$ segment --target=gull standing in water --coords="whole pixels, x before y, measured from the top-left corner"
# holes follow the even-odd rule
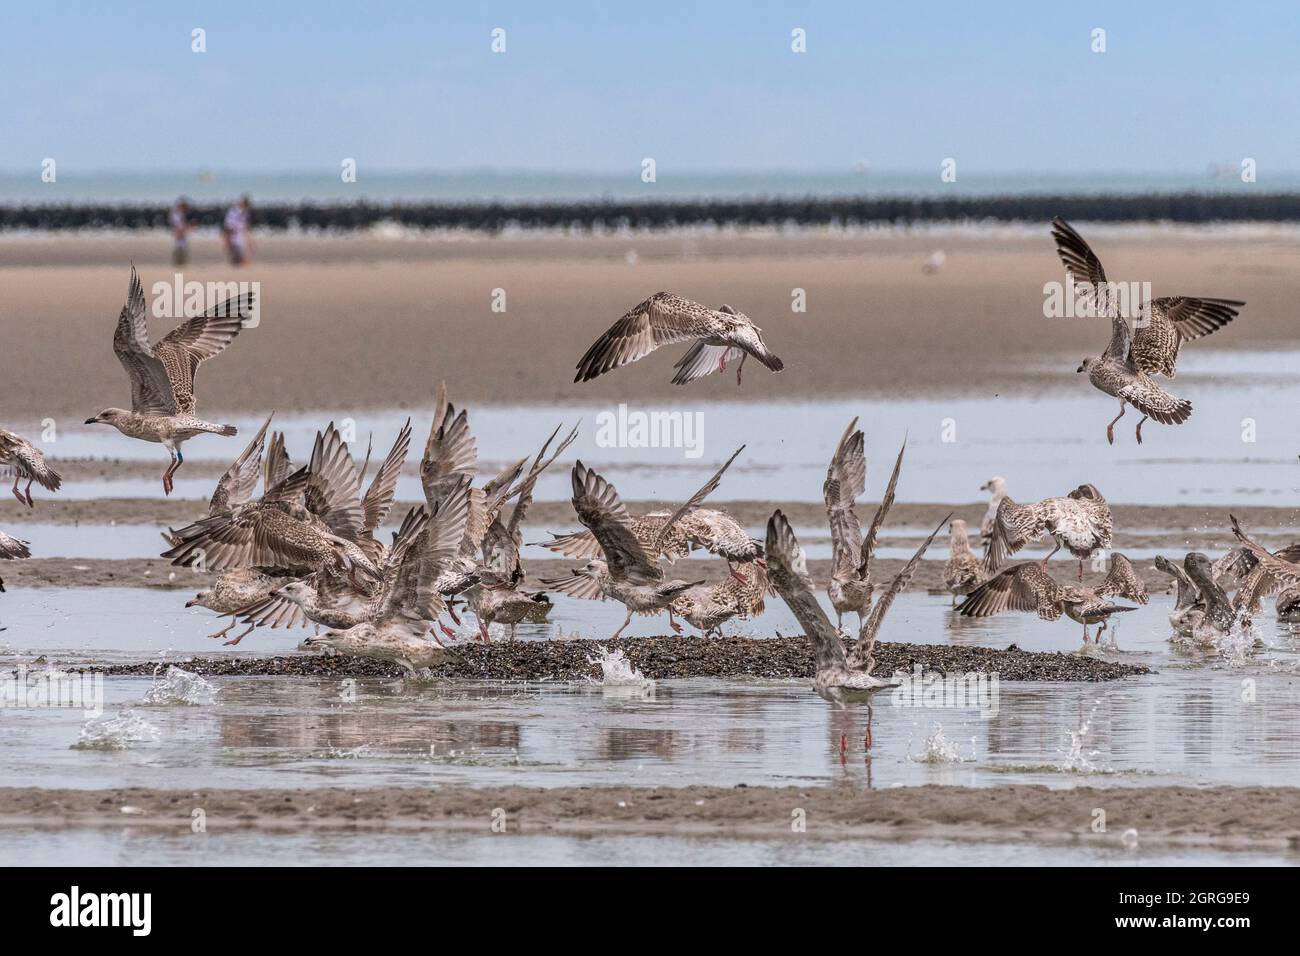
[[[860,630],[857,643],[852,652],[847,652],[840,635],[817,600],[807,568],[806,556],[784,514],[778,509],[768,521],[765,548],[773,586],[798,621],[812,646],[816,669],[813,688],[821,697],[837,705],[855,702],[869,702],[872,695],[897,684],[873,676],[874,646],[885,616],[897,595],[908,585],[924,553],[942,526],[942,522],[930,535],[876,603]]]
[[[998,507],[1003,499],[1008,496],[1007,484],[1005,478],[996,476],[980,486],[980,490],[987,490],[990,494],[990,501],[980,525],[981,542],[987,554],[988,543],[991,537]]]
[[[953,596],[952,602],[955,607],[956,596],[968,594],[986,580],[986,574],[982,563],[971,550],[966,523],[958,518],[950,523],[950,555],[944,569],[943,577],[944,583]]]
[[[691,341],[693,345],[677,363],[673,384],[685,384],[713,373],[725,371],[728,361],[738,361],[736,372],[739,386],[745,358],[752,356],[772,371],[780,372],[784,363],[766,347],[759,328],[745,315],[725,305],[715,310],[672,293],[659,292],[630,310],[595,342],[578,363],[574,382],[584,382],[645,357],[662,346]]]
[[[874,586],[871,578],[871,563],[880,529],[893,503],[906,444],[900,448],[887,488],[865,538],[855,511],[856,499],[864,492],[866,468],[863,433],[856,429],[858,419],[854,418],[848,425],[829,464],[823,490],[832,542],[832,566],[828,594],[837,615],[837,630],[843,627],[843,615],[851,612],[857,614],[860,627],[870,607]]]
[[[203,432],[229,437],[238,433],[234,425],[208,423],[195,416],[194,376],[199,365],[224,351],[252,315],[253,295],[250,291],[231,297],[201,315],[178,326],[151,348],[148,338],[145,296],[136,270],[132,267],[127,301],[120,314],[114,338],[114,350],[131,381],[132,409],[111,407],[86,420],[86,424],[109,424],[128,437],[163,444],[172,458],[163,476],[164,493],[171,494],[174,474],[183,462],[182,443]]]
[[[1107,348],[1100,356],[1085,358],[1076,371],[1087,371],[1092,385],[1120,400],[1120,413],[1107,426],[1108,442],[1114,443],[1113,427],[1130,403],[1144,414],[1135,431],[1136,442],[1142,443],[1141,426],[1149,417],[1163,424],[1182,424],[1192,413],[1192,404],[1168,394],[1151,376],[1174,377],[1181,343],[1209,335],[1235,318],[1244,301],[1183,296],[1156,298],[1145,304],[1131,304],[1139,314],[1130,319],[1120,315],[1119,290],[1111,287],[1097,256],[1077,232],[1059,216],[1051,224],[1058,255],[1075,285],[1093,304],[1098,315],[1112,318],[1112,336]]]
[[[0,476],[12,472],[14,477],[12,492],[15,498],[29,507],[34,507],[30,492],[33,481],[50,491],[57,491],[61,484],[61,476],[46,463],[42,452],[26,439],[0,427]],[[26,486],[23,492],[19,493],[18,486],[22,479],[26,479]]]

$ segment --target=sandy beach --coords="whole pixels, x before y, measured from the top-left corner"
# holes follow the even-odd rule
[[[440,378],[466,403],[519,403],[664,399],[801,399],[836,396],[972,393],[987,396],[1031,393],[1060,380],[1061,370],[1042,367],[1048,358],[1069,365],[1101,348],[1109,334],[1088,320],[1043,318],[1043,284],[1064,279],[1045,226],[1037,232],[1026,228],[919,232],[630,235],[611,237],[311,238],[260,236],[255,264],[240,272],[222,265],[216,239],[197,240],[186,280],[261,282],[263,321],[200,377],[205,412],[328,409],[339,413],[369,407],[428,409]],[[0,239],[0,279],[10,293],[0,324],[5,345],[6,413],[11,423],[47,417],[81,420],[102,406],[125,403],[129,396],[110,344],[132,261],[146,286],[174,277],[162,235],[58,236]],[[1091,230],[1113,281],[1151,282],[1153,294],[1237,295],[1249,302],[1243,319],[1213,337],[1216,349],[1269,349],[1300,340],[1290,303],[1292,278],[1300,261],[1300,234],[1282,230],[1164,230],[1136,227]],[[787,364],[782,376],[751,369],[742,394],[729,376],[714,376],[685,391],[670,384],[672,359],[667,354],[581,386],[572,383],[574,365],[590,342],[631,306],[663,288],[712,304],[725,301],[754,318]],[[922,274],[922,263],[937,248],[947,261],[936,275]],[[793,289],[806,290],[807,312],[791,312]],[[494,289],[505,289],[506,313],[491,311]],[[169,326],[155,319],[155,338]]]

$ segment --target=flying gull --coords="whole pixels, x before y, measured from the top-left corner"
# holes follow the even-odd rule
[[[145,296],[136,269],[132,267],[127,301],[120,314],[114,338],[114,350],[131,381],[132,409],[111,407],[86,420],[86,424],[109,424],[128,437],[163,444],[172,458],[163,476],[164,493],[171,494],[174,474],[183,462],[182,443],[203,432],[233,437],[237,431],[234,425],[211,424],[195,416],[194,376],[199,365],[221,353],[231,343],[251,315],[253,293],[240,293],[176,327],[152,348],[148,340]]]
[[[33,481],[50,491],[57,491],[61,484],[61,476],[46,463],[42,452],[26,439],[0,427],[0,474],[6,475],[11,472],[15,478],[12,492],[15,498],[29,507],[34,507],[30,492]],[[22,479],[26,479],[26,486],[23,492],[19,493],[18,486]]]
[[[739,386],[744,362],[751,355],[772,371],[779,372],[784,366],[782,361],[766,347],[759,328],[745,315],[725,305],[715,310],[672,293],[659,292],[632,309],[607,330],[591,347],[578,363],[574,382],[584,382],[645,357],[662,346],[691,341],[692,346],[677,363],[673,384],[682,385],[716,372],[725,371],[728,362],[738,361],[736,372]]]

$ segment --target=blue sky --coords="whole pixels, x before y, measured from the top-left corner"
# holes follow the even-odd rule
[[[1300,4],[1259,4],[838,2],[796,3],[344,3],[173,3],[7,3],[0,10],[0,170],[27,168],[50,155],[65,169],[337,170],[341,157],[355,157],[364,169],[453,170],[484,167],[576,172],[633,169],[648,155],[664,170],[843,170],[862,160],[881,170],[930,169],[952,155],[966,172],[1202,171],[1210,163],[1255,158],[1262,169],[1300,170]],[[492,54],[489,33],[495,26],[507,30],[507,53]],[[190,53],[190,30],[207,29],[207,53]],[[790,30],[806,29],[808,53],[791,53]],[[1092,28],[1107,29],[1107,53],[1090,52]]]

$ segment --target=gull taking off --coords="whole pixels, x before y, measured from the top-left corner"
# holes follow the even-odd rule
[[[1180,296],[1156,298],[1136,308],[1140,315],[1130,319],[1120,315],[1119,290],[1111,288],[1099,259],[1078,233],[1059,216],[1051,223],[1058,254],[1076,288],[1092,302],[1097,315],[1112,318],[1112,336],[1107,348],[1100,356],[1085,358],[1076,371],[1088,372],[1090,382],[1098,389],[1120,400],[1120,412],[1107,428],[1108,442],[1114,443],[1113,427],[1130,403],[1144,414],[1135,431],[1137,443],[1142,443],[1141,426],[1149,417],[1163,424],[1182,424],[1192,413],[1191,403],[1168,394],[1151,376],[1158,375],[1173,378],[1181,343],[1211,334],[1235,318],[1244,301]]]
[[[943,524],[935,529],[892,583],[888,591],[879,598],[861,628],[856,646],[851,653],[847,652],[841,638],[817,600],[807,568],[806,556],[784,514],[778,509],[767,523],[765,550],[773,586],[798,621],[812,646],[816,669],[813,688],[824,699],[838,705],[854,702],[868,702],[874,693],[897,685],[872,675],[874,646],[885,616],[894,599],[910,582],[922,557]]]
[[[131,410],[111,407],[86,420],[86,424],[109,424],[128,437],[163,444],[172,459],[162,478],[165,495],[172,493],[172,476],[184,461],[181,447],[186,440],[205,432],[229,437],[237,434],[235,426],[209,423],[195,416],[194,376],[199,364],[223,352],[251,316],[253,293],[241,293],[220,303],[205,313],[178,326],[151,348],[148,338],[145,296],[137,273],[133,266],[126,304],[121,311],[114,337],[114,350],[131,380]]]
[[[34,507],[30,492],[33,481],[50,491],[57,491],[61,484],[61,476],[46,463],[42,452],[26,439],[0,427],[0,475],[8,475],[11,471],[15,479],[12,491],[15,498],[29,507]],[[19,493],[18,486],[22,479],[26,479],[26,486],[23,492]]]
[[[739,386],[745,359],[751,355],[773,372],[783,370],[783,362],[767,348],[759,328],[745,315],[724,304],[715,310],[672,293],[659,292],[635,307],[620,319],[596,341],[578,363],[574,382],[584,382],[645,357],[662,346],[691,341],[693,345],[677,363],[673,384],[682,385],[716,372],[725,371],[728,362],[738,361],[736,373]]]

